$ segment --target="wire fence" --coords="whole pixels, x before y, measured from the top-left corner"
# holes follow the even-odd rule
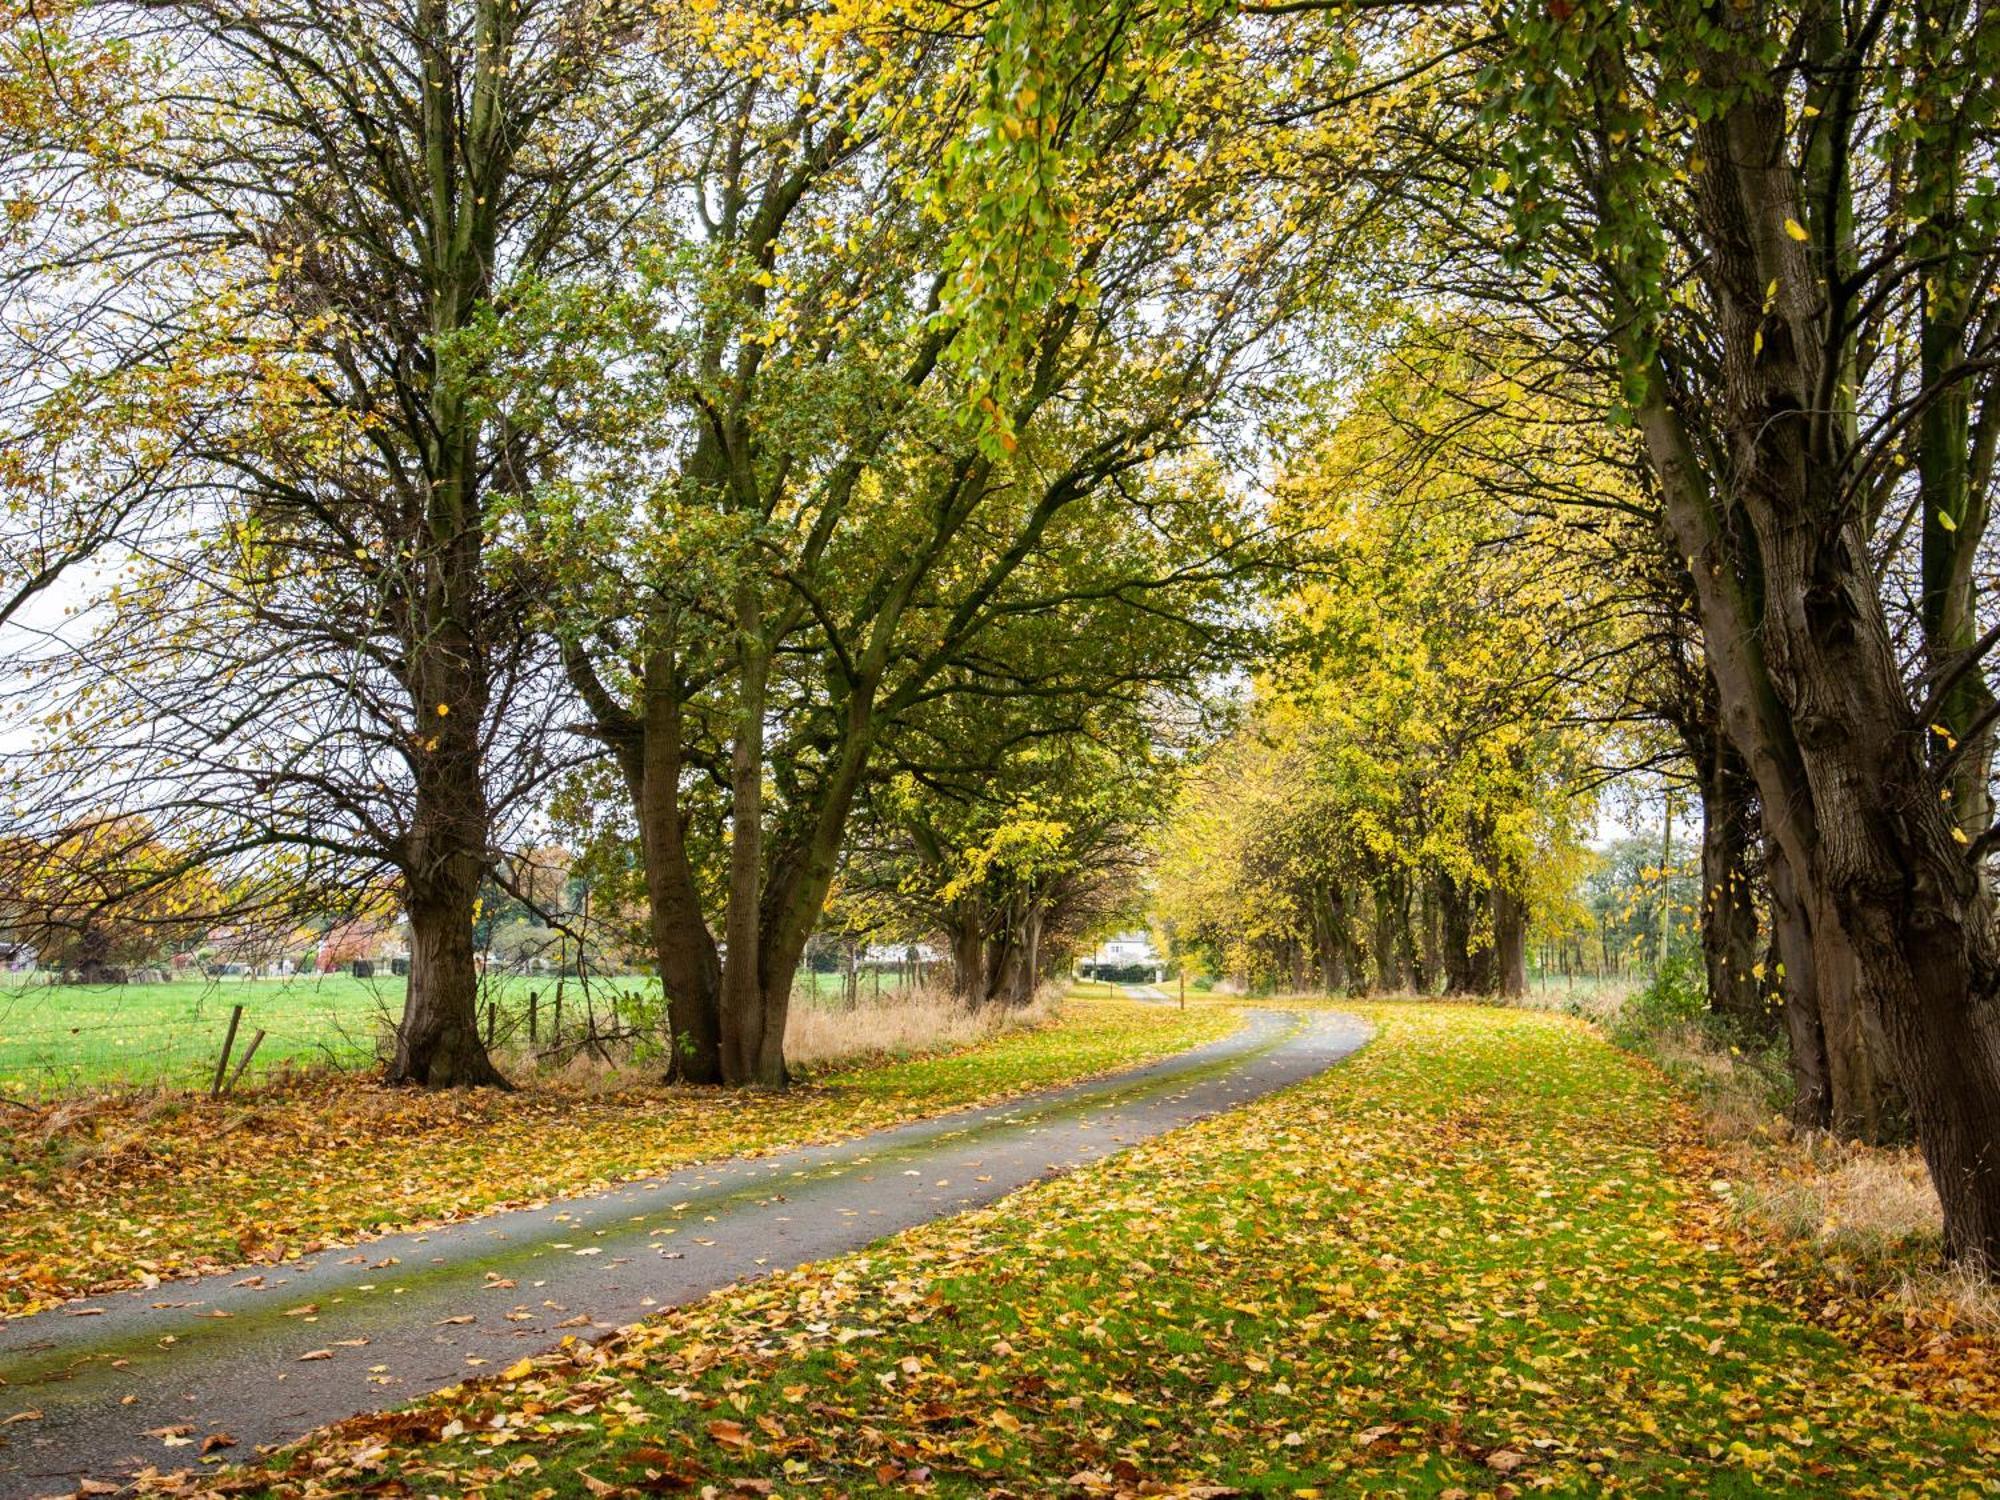
[[[23,1101],[80,1089],[142,1086],[195,1087],[265,1081],[286,1071],[371,1069],[392,1052],[404,1001],[405,979],[329,974],[268,978],[205,977],[119,985],[59,984],[43,976],[0,975],[0,1097]],[[667,1046],[664,1006],[656,978],[632,975],[510,974],[486,976],[481,985],[478,1018],[488,1046],[526,1063],[559,1066],[579,1057],[640,1063]],[[918,988],[928,977],[921,968],[883,965],[830,974],[801,970],[794,988],[795,1003],[837,1008]]]

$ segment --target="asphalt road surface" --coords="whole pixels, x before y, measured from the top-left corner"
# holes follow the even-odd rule
[[[1370,1031],[1353,1016],[1255,1011],[1231,1038],[1139,1069],[981,1109],[961,1111],[842,1142],[692,1168],[605,1192],[325,1251],[297,1262],[88,1298],[0,1326],[0,1500],[70,1493],[82,1477],[115,1481],[149,1465],[168,1470],[193,1464],[211,1434],[235,1440],[215,1457],[232,1460],[357,1413],[389,1407],[552,1347],[568,1333],[591,1339],[736,1282],[857,1249],[894,1232],[983,1205],[1042,1177],[1093,1163],[1128,1146],[1313,1076],[1358,1049]]]

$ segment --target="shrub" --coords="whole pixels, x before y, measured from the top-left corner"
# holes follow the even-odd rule
[[[1612,1023],[1613,1038],[1621,1045],[1632,1046],[1652,1036],[1703,1023],[1708,1017],[1705,968],[1700,953],[1682,951],[1670,954],[1647,985],[1627,998]]]

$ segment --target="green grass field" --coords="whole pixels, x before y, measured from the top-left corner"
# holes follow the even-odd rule
[[[0,1090],[16,1099],[88,1086],[159,1083],[184,1085],[206,1080],[216,1065],[234,1005],[245,1007],[235,1057],[260,1028],[267,1033],[252,1059],[250,1074],[318,1063],[354,1067],[372,1061],[403,1005],[406,980],[388,976],[367,980],[332,973],[283,979],[190,978],[163,984],[70,986],[0,981]],[[538,995],[538,1036],[554,1021],[557,980],[552,976],[487,979],[483,994],[498,1006],[497,1023],[502,1039],[525,1030],[529,994]],[[658,981],[641,975],[591,980],[591,999],[600,1017],[633,997],[655,1002]],[[801,974],[800,991],[830,1000],[840,995],[841,975]],[[577,979],[563,980],[564,1027],[577,1023],[586,1000]],[[863,975],[862,997],[874,994],[873,979]]]
[[[398,976],[365,980],[334,974],[283,979],[188,979],[162,984],[111,986],[14,985],[0,988],[0,1088],[15,1097],[92,1085],[131,1083],[189,1083],[208,1076],[220,1052],[234,1005],[244,1006],[236,1056],[259,1028],[267,1033],[250,1066],[253,1073],[306,1064],[360,1065],[372,1059],[403,1003],[406,981]],[[555,978],[510,977],[486,981],[486,995],[498,1005],[501,1028],[522,1024],[530,991],[539,994],[539,1024],[545,1028],[553,1019]],[[600,1015],[620,996],[656,993],[657,983],[640,976],[591,981]],[[567,1024],[581,1014],[582,994],[576,979],[563,982]]]

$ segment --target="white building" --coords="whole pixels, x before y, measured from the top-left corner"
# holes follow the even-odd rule
[[[1145,970],[1144,979],[1156,983],[1166,976],[1167,961],[1154,947],[1148,932],[1138,931],[1117,934],[1106,940],[1079,962],[1078,971],[1082,978],[1095,978],[1101,975],[1130,975],[1135,970]]]

